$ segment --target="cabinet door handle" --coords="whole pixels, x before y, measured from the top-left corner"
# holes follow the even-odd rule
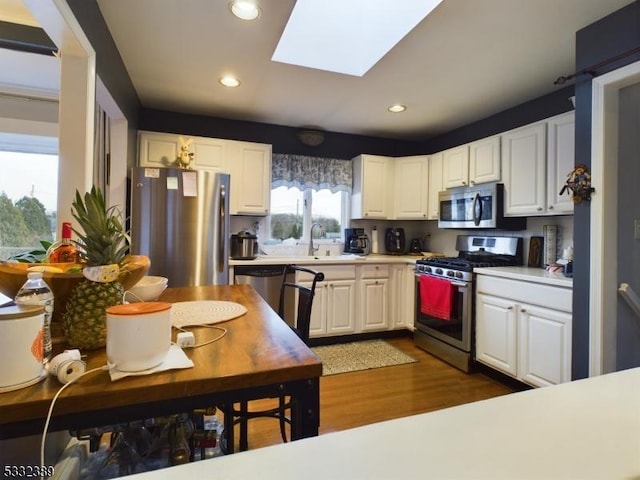
[[[549,206],[548,209],[551,210],[555,207],[552,206]]]
[[[544,209],[541,207],[537,207],[537,211],[541,211]]]
[[[509,306],[508,308],[507,306],[507,310],[513,310],[513,306]]]
[[[521,313],[525,313],[528,311],[525,309],[521,309]]]

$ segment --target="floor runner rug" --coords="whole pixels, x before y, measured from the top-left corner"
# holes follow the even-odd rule
[[[321,358],[323,365],[323,376],[396,365],[416,362],[416,360],[383,340],[364,341],[347,343],[313,347],[312,350]]]

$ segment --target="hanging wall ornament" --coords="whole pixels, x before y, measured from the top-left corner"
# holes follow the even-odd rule
[[[583,200],[591,201],[591,196],[595,189],[591,187],[591,177],[590,173],[585,165],[581,164],[581,165],[576,166],[574,170],[568,174],[566,183],[560,191],[561,196],[566,190],[572,197],[574,203],[579,203]]]

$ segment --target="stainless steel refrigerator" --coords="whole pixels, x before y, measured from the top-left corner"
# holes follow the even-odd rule
[[[133,167],[131,177],[131,253],[149,256],[151,263],[148,275],[166,276],[170,287],[228,284],[229,232],[229,174],[171,168]]]

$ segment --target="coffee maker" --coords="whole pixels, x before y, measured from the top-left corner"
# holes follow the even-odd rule
[[[345,228],[344,233],[345,242],[344,243],[344,253],[349,254],[365,255],[369,253],[369,241],[368,237],[365,233],[364,228]]]

